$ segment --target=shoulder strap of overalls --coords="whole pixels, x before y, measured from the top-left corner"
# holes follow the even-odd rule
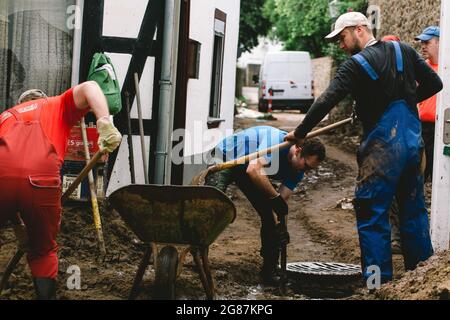
[[[379,77],[377,73],[363,56],[361,53],[355,54],[352,58],[357,61],[366,72],[373,81],[375,81],[379,79]]]
[[[394,47],[395,51],[396,69],[400,79],[396,82],[398,86],[394,92],[395,97],[392,97],[393,100],[402,99],[404,95],[405,91],[405,82],[403,77],[404,73],[404,63],[403,59],[402,52],[399,42],[393,41],[388,42]],[[361,65],[361,66],[373,81],[379,80],[379,76],[376,72],[360,52],[352,57],[355,61]]]
[[[364,69],[371,79],[375,81],[379,79],[379,76],[369,63],[360,52],[352,57],[357,62],[360,64],[363,69]],[[403,73],[404,69],[404,65],[403,60],[401,48],[399,43],[395,41],[388,41],[394,46],[396,57],[396,64],[397,72],[402,73]]]
[[[403,73],[404,69],[403,59],[402,54],[401,48],[399,43],[395,41],[390,41],[391,45],[392,43],[395,49],[396,59],[397,70],[399,73]]]
[[[394,46],[396,58],[396,62],[397,72],[399,76],[399,80],[396,82],[397,88],[396,93],[398,96],[397,95],[397,99],[403,99],[406,91],[405,87],[406,83],[404,77],[404,64],[402,52],[399,42],[395,41],[390,41],[390,43]]]
[[[12,108],[8,110],[7,111],[7,112],[14,116],[17,122],[18,121],[22,121],[22,117],[21,116],[17,110],[13,108]]]

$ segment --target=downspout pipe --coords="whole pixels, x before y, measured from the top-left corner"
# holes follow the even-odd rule
[[[82,23],[84,8],[84,0],[76,0],[75,7],[75,18],[72,22],[75,24],[70,27],[74,27],[73,42],[72,70],[71,81],[72,87],[79,84],[80,65],[81,53],[82,29]]]
[[[162,64],[161,68],[160,91],[158,125],[159,125],[156,138],[155,173],[154,180],[156,184],[170,184],[171,178],[171,159],[172,135],[174,119],[175,97],[177,66],[180,13],[181,8],[179,0],[165,0],[165,11],[163,41]]]

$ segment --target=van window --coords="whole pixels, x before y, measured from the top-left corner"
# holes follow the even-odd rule
[[[267,78],[271,80],[285,80],[289,81],[289,80],[301,82],[306,80],[309,74],[308,73],[307,64],[304,62],[290,62],[274,61],[269,64],[267,70]]]

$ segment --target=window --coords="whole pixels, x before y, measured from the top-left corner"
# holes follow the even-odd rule
[[[188,78],[195,79],[199,79],[200,56],[201,50],[201,45],[202,44],[197,41],[190,39],[189,38],[188,45],[188,55],[187,53],[188,59],[188,64],[187,68]]]
[[[259,77],[261,66],[260,64],[250,64],[250,62],[247,66],[247,73],[246,86],[251,87],[258,87],[259,81]]]
[[[215,17],[214,30],[214,40],[212,68],[211,94],[210,97],[210,107],[209,114],[210,118],[216,119],[220,118],[220,109],[221,99],[222,83],[223,67],[225,39],[226,19],[226,14],[221,11],[216,9]]]
[[[73,27],[71,27],[70,22],[75,12],[75,0],[1,0],[0,6],[0,112],[15,105],[18,98],[23,91],[33,88],[41,89],[49,95],[57,95],[68,89],[71,85],[72,61]]]

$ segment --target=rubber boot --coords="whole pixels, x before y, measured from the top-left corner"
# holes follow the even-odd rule
[[[271,255],[270,257],[263,257],[263,265],[260,274],[262,281],[263,285],[270,286],[277,286],[280,284],[281,278],[280,276],[277,268],[278,264],[278,256]]]
[[[35,289],[37,296],[37,300],[56,300],[56,281],[55,279],[47,278],[33,278]]]

